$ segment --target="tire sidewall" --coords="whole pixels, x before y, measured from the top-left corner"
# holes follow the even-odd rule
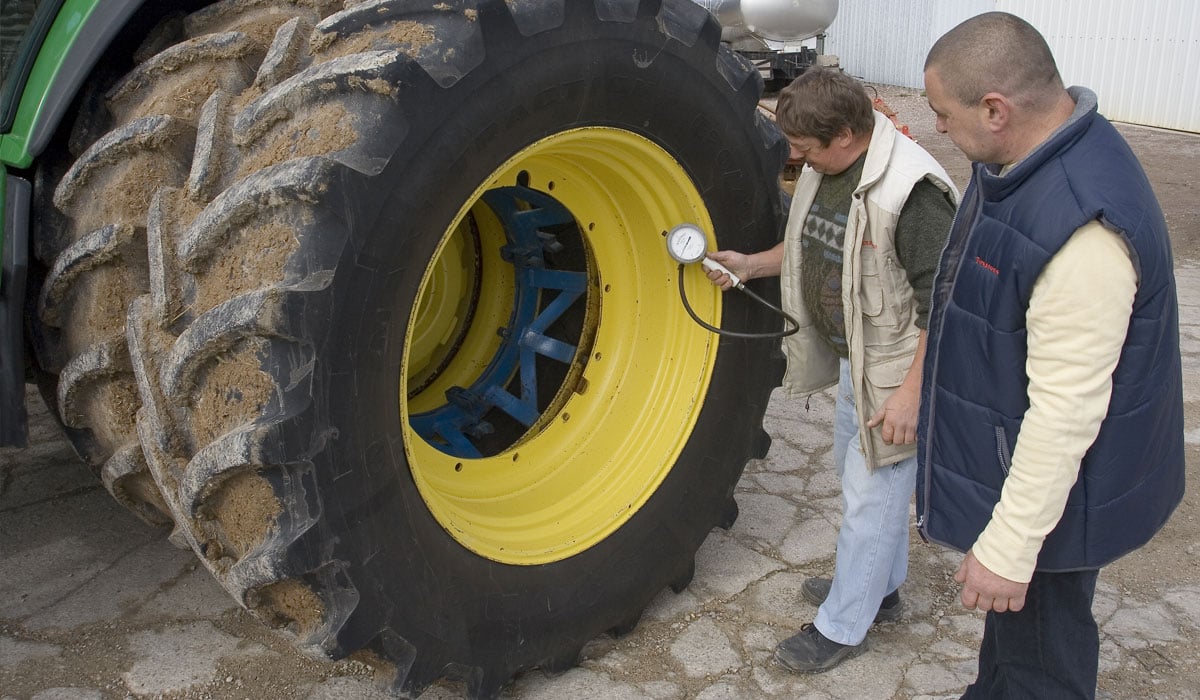
[[[760,251],[776,243],[780,210],[776,179],[782,155],[752,127],[744,99],[715,68],[699,73],[694,67],[715,61],[712,46],[666,42],[653,19],[641,18],[632,26],[569,26],[518,41],[502,53],[490,48],[489,59],[449,88],[428,84],[412,89],[406,137],[382,174],[346,188],[355,223],[332,286],[333,311],[325,338],[318,345],[314,395],[323,397],[329,424],[338,436],[315,459],[326,525],[366,610],[386,610],[390,615],[352,618],[353,636],[371,637],[370,626],[391,627],[416,647],[443,646],[448,658],[519,654],[522,664],[554,654],[564,635],[582,641],[621,623],[667,585],[687,576],[695,551],[718,520],[759,431],[770,380],[750,368],[767,366],[772,343],[722,340],[698,422],[674,467],[647,503],[613,534],[583,553],[538,567],[507,565],[478,556],[454,540],[428,512],[405,461],[400,409],[400,368],[410,315],[426,266],[463,203],[494,170],[523,147],[564,130],[592,125],[625,129],[650,139],[676,158],[705,199],[721,247]],[[758,307],[726,296],[723,322],[734,329],[768,325]],[[652,50],[660,53],[646,66],[632,60]],[[750,417],[732,421],[729,411],[744,409]],[[526,641],[519,653],[512,645],[517,637]]]

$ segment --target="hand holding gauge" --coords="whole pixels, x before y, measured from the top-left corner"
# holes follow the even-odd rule
[[[705,234],[696,225],[688,223],[676,225],[667,235],[668,253],[677,261],[682,264],[689,264],[699,261],[706,269],[722,272],[728,275],[734,287],[745,290],[743,284],[739,277],[733,273],[720,263],[707,257],[707,242]]]
[[[740,278],[720,263],[707,257],[707,236],[697,225],[689,223],[680,223],[673,228],[665,235],[669,255],[678,262],[678,280],[681,299],[686,310],[693,320],[707,330],[721,335],[744,338],[779,338],[794,334],[799,328],[798,322],[788,314],[744,286]],[[729,276],[733,286],[783,317],[793,327],[780,331],[765,333],[747,333],[721,329],[706,323],[697,316],[687,300],[683,282],[683,265],[700,262],[704,268],[721,272]]]

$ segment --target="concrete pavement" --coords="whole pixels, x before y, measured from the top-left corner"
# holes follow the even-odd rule
[[[33,392],[30,447],[0,450],[0,699],[72,700],[125,697],[363,699],[388,697],[369,665],[356,661],[334,663],[306,658],[235,605],[188,551],[179,550],[116,504],[73,454]],[[831,467],[832,393],[813,395],[809,407],[774,396],[764,425],[775,441],[767,458],[750,462],[736,492],[741,514],[731,531],[715,531],[698,553],[695,579],[679,596],[666,590],[650,605],[635,631],[620,639],[598,638],[586,646],[580,666],[554,678],[535,671],[518,678],[505,696],[524,699],[597,698],[656,700],[770,698],[956,698],[973,677],[983,616],[960,608],[952,576],[960,556],[911,537],[910,578],[902,588],[905,610],[899,621],[876,625],[868,638],[871,651],[825,674],[798,677],[773,662],[773,647],[816,613],[798,594],[805,577],[830,574],[841,507],[838,484]],[[1152,544],[1103,571],[1094,608],[1102,633],[1100,696],[1107,698],[1200,698],[1200,506],[1191,494]],[[1193,186],[1200,137],[1141,130],[1134,145],[1146,163],[1176,163],[1161,173],[1148,165],[1173,229],[1187,245],[1175,247],[1181,307],[1189,465],[1200,464],[1200,258],[1193,243],[1200,238]],[[883,94],[914,131],[957,178],[965,178],[964,162],[951,166],[952,150],[933,133],[923,99],[911,92]],[[445,700],[462,696],[462,686],[447,683],[430,688],[423,698]]]
[[[358,662],[328,663],[303,657],[237,607],[186,551],[178,550],[123,510],[88,475],[43,410],[36,410],[31,447],[1,452],[5,487],[0,496],[0,697],[44,700],[125,697],[263,698],[386,698],[368,666]],[[775,440],[768,457],[750,463],[736,493],[742,514],[730,532],[716,530],[699,552],[695,580],[682,594],[662,593],[632,635],[593,640],[580,667],[552,679],[536,671],[519,678],[507,694],[515,698],[645,698],[649,700],[748,698],[954,698],[972,678],[983,618],[958,606],[952,577],[959,556],[912,538],[911,577],[902,589],[906,611],[898,622],[876,625],[868,639],[872,651],[828,673],[805,677],[789,673],[772,661],[773,646],[816,612],[798,596],[804,577],[830,573],[841,505],[838,484],[829,464],[833,398],[830,393],[814,395],[808,409],[775,395],[765,425]],[[1174,555],[1183,569],[1180,586],[1121,574],[1139,570],[1142,551],[1102,574],[1095,609],[1102,626],[1102,690],[1109,697],[1196,697],[1200,602],[1196,544],[1188,544]],[[1182,262],[1178,272],[1181,289],[1188,411],[1189,459],[1196,459],[1200,435],[1200,266]],[[425,693],[431,699],[459,697],[462,687],[446,683]],[[1195,510],[1189,507],[1175,515],[1195,527]]]

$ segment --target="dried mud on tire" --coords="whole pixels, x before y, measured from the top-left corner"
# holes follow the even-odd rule
[[[107,118],[75,130],[75,159],[61,168],[53,198],[65,230],[38,251],[48,271],[39,306],[38,357],[72,438],[117,497],[152,522],[174,522],[173,542],[190,546],[234,598],[310,652],[338,658],[357,652],[394,664],[397,689],[414,695],[440,677],[463,680],[474,697],[492,697],[523,668],[567,669],[595,635],[629,630],[657,591],[688,585],[696,551],[712,527],[731,525],[738,512],[731,493],[745,463],[770,447],[760,423],[781,362],[771,342],[719,341],[683,321],[672,294],[676,271],[661,249],[661,232],[683,219],[704,222],[721,248],[762,249],[777,243],[783,214],[776,181],[785,150],[779,133],[755,110],[762,84],[748,63],[721,47],[716,20],[690,1],[438,4],[285,2],[224,2],[162,22],[137,53],[137,67],[104,92]],[[770,314],[702,286],[708,310],[734,329],[764,328]],[[423,309],[459,298],[453,322]],[[484,473],[502,462],[513,485]],[[422,344],[430,328],[451,340]]]

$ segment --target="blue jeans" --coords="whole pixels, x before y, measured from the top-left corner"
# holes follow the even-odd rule
[[[915,492],[916,456],[873,470],[868,469],[860,447],[859,431],[848,361],[843,358],[836,400],[834,432],[834,462],[842,483],[843,517],[837,540],[835,569],[830,593],[819,609],[814,624],[824,636],[838,643],[856,645],[864,639],[884,597],[899,588],[907,575],[908,551],[909,503]]]
[[[1097,680],[1099,649],[1098,629],[1091,610],[1098,574],[1096,570],[1062,573],[1035,572],[1030,582],[1025,605],[1020,612],[987,613],[979,659],[978,679],[966,691],[962,698],[976,699],[1061,698],[1094,698]]]

